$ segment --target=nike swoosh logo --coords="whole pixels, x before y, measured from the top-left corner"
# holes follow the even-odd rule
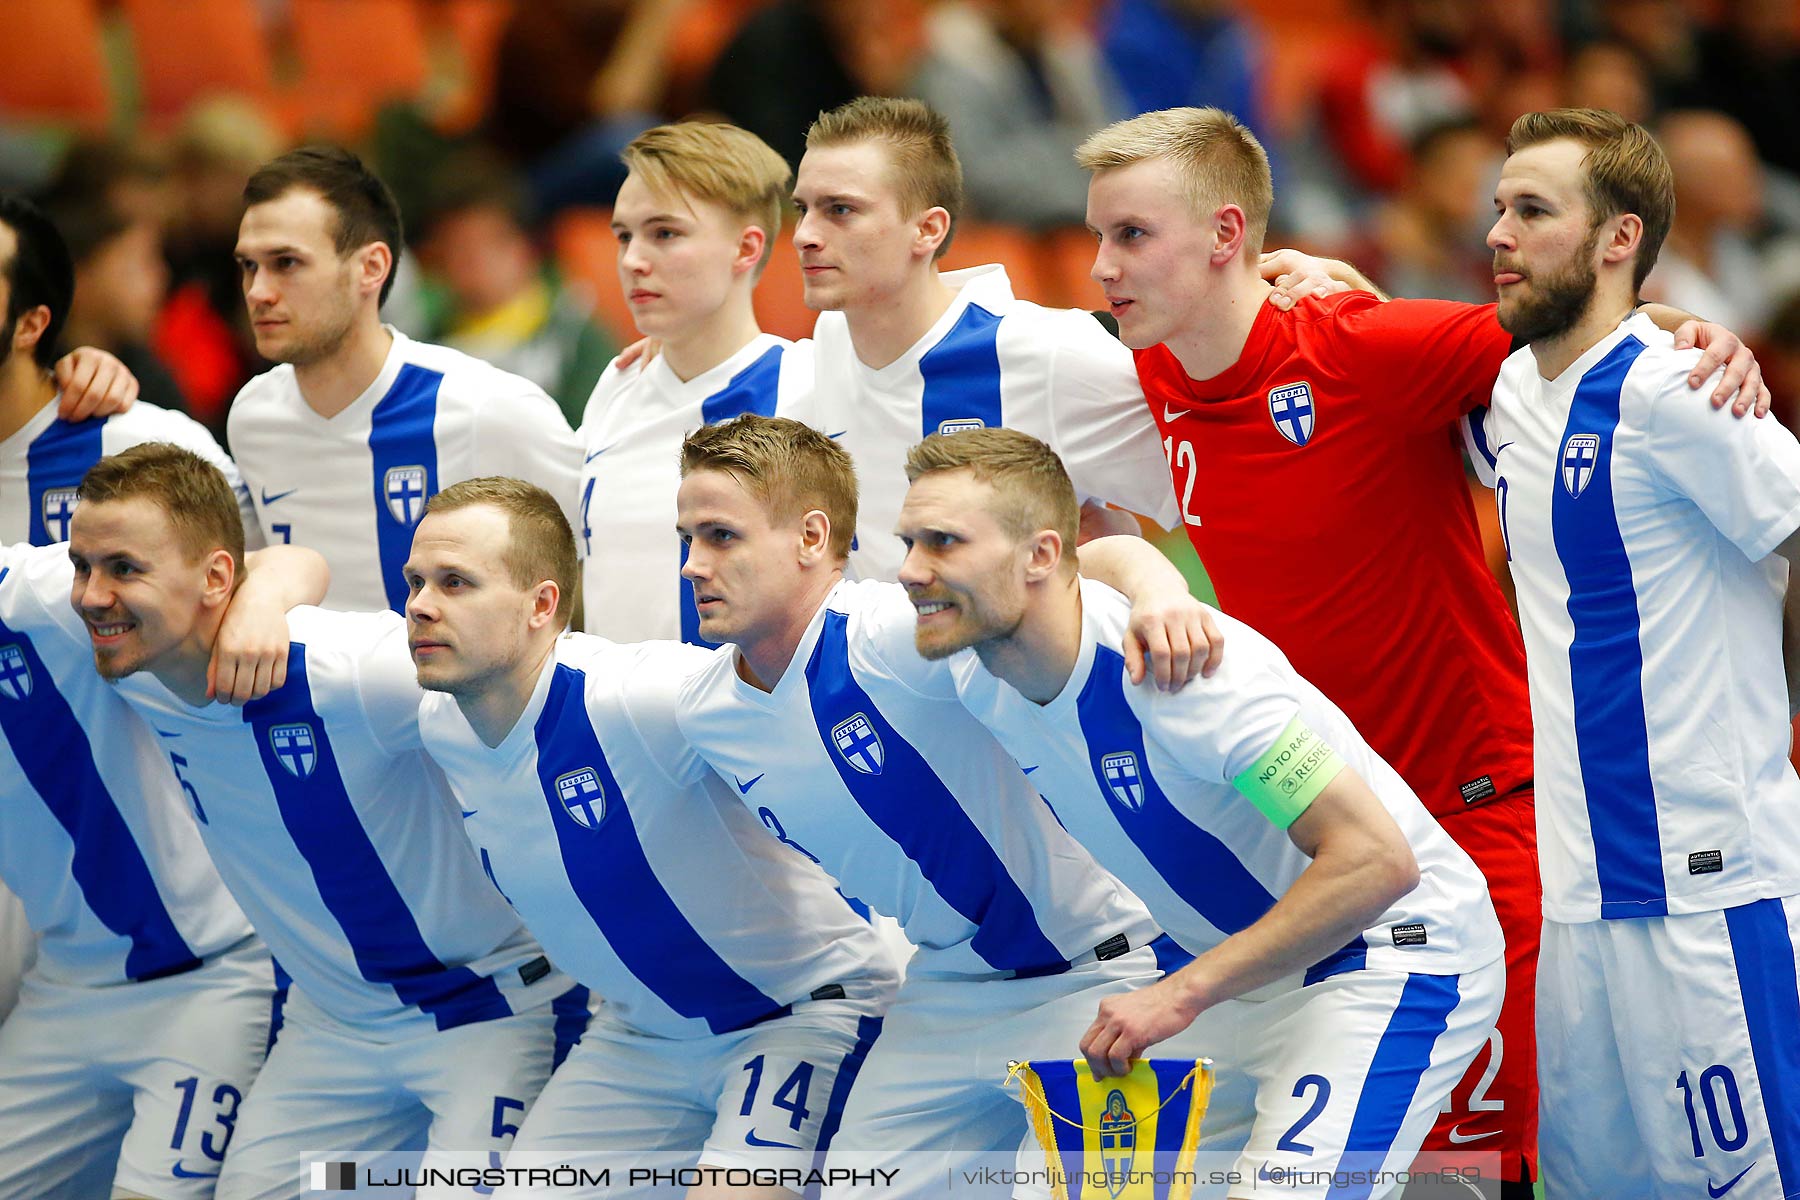
[[[294,493],[297,489],[291,489],[272,495],[264,488],[261,493],[261,501],[265,506],[270,505]]]
[[[1185,411],[1180,409],[1170,407],[1165,405],[1164,410],[1164,418],[1165,422],[1171,422],[1185,415]]]
[[[1453,1127],[1448,1134],[1448,1140],[1454,1144],[1466,1144],[1497,1136],[1502,1132],[1500,1129],[1471,1135],[1462,1134],[1459,1127]]]
[[[1494,452],[1496,456],[1515,443],[1516,439],[1513,441],[1508,441],[1499,445]]]
[[[741,794],[747,794],[750,789],[767,773],[765,772],[755,777],[747,783],[740,781],[734,774],[734,779]]]
[[[1028,775],[1039,769],[1037,765],[1023,768],[1021,772]]]
[[[160,736],[164,738],[177,738],[183,735],[178,732],[169,732],[158,729],[157,731]]]
[[[1707,1188],[1709,1196],[1716,1200],[1730,1191],[1757,1163],[1754,1162],[1722,1186],[1715,1186],[1709,1178]]]
[[[829,438],[834,439],[839,438],[849,431],[846,429],[834,433],[828,434]]]
[[[614,447],[610,444],[585,456],[584,462],[591,462],[596,458],[608,452]]]
[[[171,1170],[172,1177],[180,1179],[216,1178],[221,1173],[217,1170],[207,1172],[193,1172],[185,1169],[179,1160],[173,1166]]]
[[[801,1149],[797,1145],[760,1139],[753,1129],[746,1133],[745,1140],[746,1145],[753,1147],[782,1148],[789,1149]]]
[[[465,820],[477,814],[478,810],[460,810],[462,818]]]

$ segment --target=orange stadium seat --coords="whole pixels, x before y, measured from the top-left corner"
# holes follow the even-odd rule
[[[443,0],[431,7],[440,17],[459,58],[460,87],[443,124],[449,129],[468,129],[480,121],[491,98],[499,43],[516,6],[515,0]]]
[[[307,132],[354,138],[365,132],[381,104],[392,99],[418,96],[431,74],[423,17],[415,0],[290,0],[293,46],[300,70],[297,99],[299,124]]]
[[[760,325],[765,331],[794,340],[810,337],[817,314],[804,303],[803,284],[797,252],[793,244],[791,227],[784,227],[776,242],[755,294],[755,307]]]
[[[0,108],[7,116],[50,119],[90,128],[104,127],[109,115],[107,68],[101,53],[101,27],[96,0],[0,0],[0,19],[7,33],[0,41]]]
[[[1070,227],[1053,231],[1044,237],[1043,261],[1048,293],[1052,298],[1042,302],[1061,307],[1075,307],[1091,311],[1100,308],[1104,301],[1103,293],[1090,274],[1098,245],[1094,237],[1086,228]]]
[[[154,124],[173,120],[193,101],[211,92],[231,91],[268,105],[274,96],[272,55],[254,0],[123,0],[123,9],[130,26],[145,114]]]
[[[1005,265],[1015,294],[1019,298],[1045,304],[1055,303],[1050,296],[1037,240],[1027,230],[1007,225],[964,220],[958,227],[950,247],[940,264],[945,271],[997,262]]]
[[[582,284],[592,292],[598,320],[622,346],[636,339],[637,333],[618,284],[615,269],[615,243],[610,226],[610,210],[590,208],[566,210],[556,218],[550,231],[551,250],[559,270],[567,278]]]

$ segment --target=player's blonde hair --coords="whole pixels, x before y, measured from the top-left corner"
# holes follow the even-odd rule
[[[1045,443],[1019,431],[1002,428],[983,428],[956,433],[931,435],[910,449],[905,466],[909,482],[939,472],[967,471],[994,490],[996,502],[993,514],[1014,541],[1022,541],[1050,529],[1061,537],[1063,546],[1062,573],[1071,575],[1079,568],[1076,547],[1081,512],[1075,489],[1059,456]]]
[[[1644,226],[1634,262],[1634,295],[1653,268],[1673,220],[1675,205],[1672,169],[1662,148],[1645,129],[1607,110],[1566,108],[1526,113],[1516,119],[1509,132],[1506,149],[1509,156],[1531,146],[1567,138],[1587,148],[1582,160],[1584,190],[1594,228],[1609,218],[1628,213],[1638,215]]]
[[[757,135],[731,124],[695,121],[662,125],[646,130],[628,143],[620,155],[624,165],[654,193],[686,197],[719,205],[736,216],[763,229],[766,235],[764,253],[756,268],[760,274],[779,235],[792,174],[786,162]]]
[[[814,509],[824,513],[830,524],[829,552],[840,562],[847,560],[856,526],[858,502],[857,481],[850,456],[837,442],[806,425],[790,419],[748,413],[723,422],[699,427],[684,440],[681,449],[681,473],[684,478],[699,470],[718,470],[732,475],[780,521],[792,520]]]
[[[819,115],[805,135],[808,150],[875,141],[885,145],[892,168],[892,182],[902,217],[911,218],[933,207],[942,207],[950,217],[949,230],[934,252],[934,262],[947,252],[965,204],[963,174],[946,118],[917,99],[863,96]]]
[[[1109,125],[1089,137],[1075,151],[1076,162],[1095,175],[1148,160],[1169,159],[1175,166],[1194,214],[1207,221],[1222,205],[1235,204],[1244,212],[1246,223],[1245,256],[1252,264],[1262,248],[1273,203],[1273,181],[1266,152],[1252,132],[1229,113],[1215,107],[1182,107],[1151,112]]]
[[[218,468],[186,448],[165,442],[145,442],[99,460],[87,471],[76,492],[82,503],[101,503],[141,498],[149,499],[164,511],[190,561],[196,563],[215,550],[225,549],[234,563],[234,585],[243,578],[245,545],[241,513],[230,484]]]
[[[464,480],[446,487],[427,501],[423,515],[431,516],[479,506],[494,507],[508,518],[509,538],[500,553],[512,584],[527,590],[546,580],[556,583],[559,593],[556,615],[560,627],[567,625],[571,615],[579,569],[573,533],[567,519],[554,497],[542,487],[517,478],[490,476]]]

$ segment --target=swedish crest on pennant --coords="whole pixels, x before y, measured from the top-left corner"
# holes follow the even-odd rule
[[[1578,498],[1590,483],[1598,463],[1600,440],[1598,435],[1582,433],[1570,435],[1566,441],[1560,459],[1561,480],[1565,489],[1572,498]]]
[[[1100,1196],[1102,1185],[1109,1200],[1190,1200],[1196,1180],[1194,1169],[1201,1121],[1210,1099],[1213,1077],[1211,1059],[1137,1059],[1123,1078],[1095,1079],[1084,1059],[1013,1063],[1010,1074],[1020,1079],[1021,1097],[1040,1148],[1044,1149],[1049,1186],[1055,1200]]]
[[[852,768],[863,774],[876,775],[881,773],[884,760],[884,750],[879,734],[865,713],[860,711],[834,725],[830,731],[830,738],[837,751]]]
[[[284,769],[294,777],[305,778],[314,774],[317,763],[317,744],[313,727],[307,722],[276,725],[269,728],[268,737],[272,754]]]
[[[0,697],[14,701],[20,701],[29,697],[33,689],[33,676],[23,652],[17,644],[0,646]]]
[[[598,772],[590,766],[585,766],[558,776],[553,783],[557,797],[572,820],[585,829],[595,829],[604,818],[606,810],[606,793]]]
[[[389,514],[398,523],[409,526],[417,523],[422,514],[426,500],[427,471],[423,465],[406,465],[389,468],[383,477],[383,493]]]
[[[1297,447],[1304,447],[1312,437],[1315,421],[1315,406],[1310,384],[1304,381],[1275,387],[1268,394],[1268,405],[1271,418],[1278,432]]]

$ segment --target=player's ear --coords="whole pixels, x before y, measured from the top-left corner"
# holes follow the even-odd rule
[[[1235,258],[1243,249],[1247,235],[1247,219],[1241,207],[1235,204],[1225,204],[1214,213],[1214,244],[1210,257],[1212,264],[1221,266]]]
[[[1053,577],[1058,573],[1063,559],[1064,547],[1060,533],[1049,528],[1033,534],[1027,543],[1026,576],[1027,583],[1036,583]]]
[[[546,579],[539,582],[531,594],[531,608],[528,623],[530,628],[534,630],[554,622],[561,602],[560,586],[553,580]]]
[[[1641,217],[1633,213],[1626,213],[1612,219],[1610,223],[1613,227],[1605,245],[1602,256],[1603,261],[1610,263],[1627,262],[1635,258],[1643,236],[1643,222]]]
[[[361,247],[356,253],[359,290],[377,295],[394,267],[393,254],[385,242],[376,241]]]
[[[830,558],[831,526],[829,516],[821,510],[813,509],[802,515],[800,527],[799,560],[802,565],[810,568]]]
[[[768,243],[768,234],[762,227],[754,225],[744,226],[740,234],[736,255],[733,261],[733,274],[753,272],[761,261]]]
[[[230,601],[240,580],[236,561],[227,549],[219,547],[208,552],[204,561],[205,576],[202,593],[202,604],[208,607],[223,606]]]
[[[935,258],[938,249],[950,235],[952,221],[946,209],[934,205],[918,218],[915,242],[915,253],[921,253],[928,258]]]

